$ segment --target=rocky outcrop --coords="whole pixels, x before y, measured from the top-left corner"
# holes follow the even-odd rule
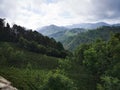
[[[0,90],[18,90],[18,89],[12,86],[11,83],[12,82],[10,82],[1,76],[0,77]]]

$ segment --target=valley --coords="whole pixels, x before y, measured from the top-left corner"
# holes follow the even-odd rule
[[[0,21],[0,75],[7,79],[11,82],[13,86],[20,90],[111,90],[120,90],[120,75],[119,71],[120,67],[120,50],[120,26],[102,26],[95,29],[72,28],[71,29],[61,28],[52,25],[52,28],[47,27],[47,30],[42,30],[46,33],[39,33],[41,32],[31,30],[19,25],[14,24],[12,27],[1,18]]]

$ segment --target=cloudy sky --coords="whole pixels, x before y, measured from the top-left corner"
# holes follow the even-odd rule
[[[102,21],[110,23],[119,23],[120,21],[120,0],[0,0],[0,17],[8,19],[5,21],[11,22],[11,24],[15,24],[14,23],[18,24],[27,28],[35,29],[43,26],[53,24],[61,26],[72,24],[82,23],[89,22],[97,22]]]

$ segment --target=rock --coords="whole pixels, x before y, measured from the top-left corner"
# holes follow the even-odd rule
[[[1,76],[0,77],[0,90],[18,90],[18,89],[12,86],[11,83],[12,82],[10,82],[6,79]]]

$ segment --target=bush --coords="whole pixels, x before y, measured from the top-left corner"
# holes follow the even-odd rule
[[[112,77],[108,76],[102,76],[101,79],[103,83],[102,84],[98,84],[97,87],[98,90],[120,90],[120,80],[117,78]]]
[[[76,86],[75,88],[74,85],[73,81],[64,75],[63,75],[59,73],[53,73],[55,74],[52,73],[50,74],[48,74],[48,76],[47,80],[46,80],[44,85],[43,90],[76,90]]]

